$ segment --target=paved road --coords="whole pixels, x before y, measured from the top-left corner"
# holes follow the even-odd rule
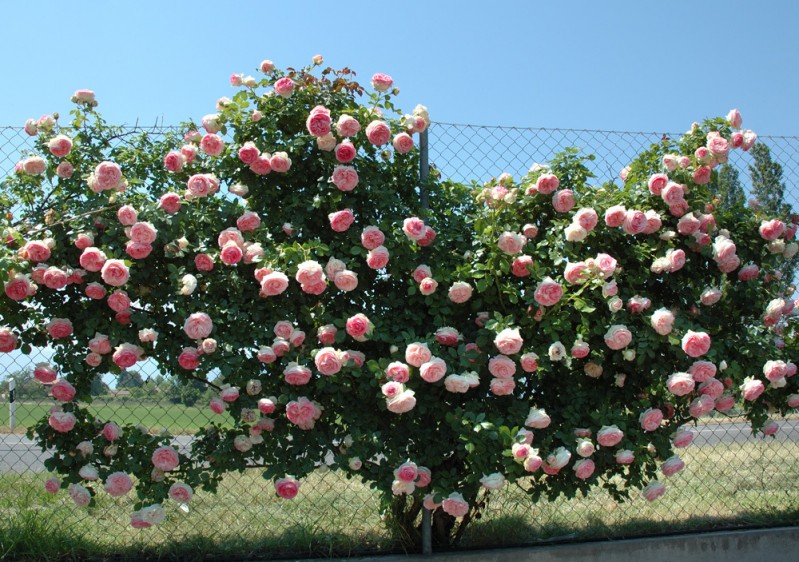
[[[49,455],[39,450],[34,443],[21,435],[5,434],[0,434],[0,473],[9,473],[40,472],[45,470],[43,463]],[[750,428],[747,423],[723,423],[721,424],[707,424],[694,429],[696,435],[694,441],[694,446],[712,446],[725,443],[730,444],[734,443],[738,444],[764,440],[769,443],[773,438],[753,437]],[[780,430],[776,437],[777,441],[799,443],[799,420],[787,420],[780,423]],[[178,436],[173,440],[180,450],[186,451],[190,450],[191,436]]]

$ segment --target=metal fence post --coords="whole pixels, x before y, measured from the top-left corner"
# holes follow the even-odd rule
[[[426,216],[429,205],[427,189],[427,184],[429,173],[429,155],[428,132],[426,128],[420,135],[420,182],[419,186],[420,192],[420,202]],[[421,528],[422,534],[422,555],[432,555],[431,511],[423,507]]]
[[[9,380],[9,426],[11,431],[15,430],[16,422],[16,406],[15,393],[16,383],[15,379],[11,378]]]
[[[429,175],[429,154],[428,133],[428,129],[426,129],[420,133],[420,186],[420,201],[425,214],[429,207],[429,203],[427,189],[427,183]]]

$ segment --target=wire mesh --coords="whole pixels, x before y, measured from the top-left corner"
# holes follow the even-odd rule
[[[50,496],[43,492],[45,454],[24,436],[24,428],[38,421],[53,403],[32,379],[33,366],[52,355],[45,347],[25,356],[17,351],[0,357],[0,519],[30,526],[41,522],[41,512],[59,524],[53,531],[60,541],[86,541],[108,552],[131,547],[156,549],[177,543],[196,544],[199,551],[243,557],[257,552],[260,558],[397,551],[401,546],[381,522],[379,495],[359,481],[331,471],[315,473],[303,483],[304,501],[280,502],[256,468],[226,476],[217,496],[197,493],[187,514],[175,508],[163,525],[143,533],[128,526],[134,499],[99,495],[97,508],[79,510],[66,495]],[[799,490],[794,486],[799,469],[799,419],[781,419],[781,430],[774,439],[754,436],[743,421],[710,419],[697,427],[695,443],[682,455],[688,468],[670,479],[668,494],[656,503],[645,503],[636,492],[630,502],[618,504],[600,487],[586,497],[531,504],[523,487],[509,487],[490,497],[481,516],[464,536],[464,546],[480,547],[602,537],[617,538],[687,529],[731,527],[799,522]],[[613,179],[638,153],[664,138],[662,133],[507,128],[433,123],[429,131],[429,159],[445,179],[463,182],[488,180],[506,171],[520,178],[534,162],[545,163],[565,147],[576,146],[596,157],[590,164],[597,184]],[[99,418],[144,425],[151,432],[169,431],[181,446],[190,446],[191,435],[212,417],[204,390],[177,387],[150,362],[139,364],[136,371],[117,376],[107,375],[97,382],[91,409]],[[782,167],[786,202],[795,207],[799,201],[799,137],[761,137]],[[18,127],[0,127],[0,178],[10,175],[24,151],[32,149],[32,140]],[[745,187],[750,183],[750,156],[736,151],[731,160]],[[12,375],[16,380],[16,429],[9,428],[7,382]]]

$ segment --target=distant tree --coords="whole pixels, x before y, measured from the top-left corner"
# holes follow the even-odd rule
[[[12,378],[16,383],[16,390],[15,392],[17,400],[42,400],[47,398],[49,393],[49,386],[39,382],[34,378],[32,369],[23,369],[7,375],[2,386],[3,392],[8,392],[8,383]]]
[[[102,380],[102,376],[98,374],[92,381],[91,388],[90,392],[92,396],[99,396],[107,394],[110,390],[107,384]]]
[[[791,205],[784,200],[786,186],[783,177],[782,166],[773,160],[768,146],[763,143],[756,143],[750,151],[753,161],[749,166],[752,183],[752,193],[762,209],[774,217],[785,217],[792,211]]]
[[[724,164],[719,169],[718,178],[716,181],[716,196],[719,201],[717,206],[721,209],[728,209],[745,205],[746,199],[742,183],[741,183],[738,170],[734,167],[728,164]]]
[[[175,404],[182,404],[186,406],[192,406],[202,399],[209,387],[204,383],[200,381],[193,381],[187,384],[175,379],[170,379],[166,384],[166,396],[169,401]]]
[[[144,385],[144,381],[140,373],[135,370],[123,370],[118,377],[117,385],[117,389],[126,389],[139,388]]]

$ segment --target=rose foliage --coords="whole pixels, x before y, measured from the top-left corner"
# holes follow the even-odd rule
[[[62,125],[50,115],[25,123],[36,144],[4,186],[17,205],[17,217],[6,216],[2,257],[2,352],[48,345],[54,350],[52,365],[38,365],[36,375],[56,400],[50,414],[32,429],[42,448],[51,449],[49,491],[67,490],[79,506],[93,503],[96,494],[138,495],[131,525],[149,528],[199,489],[214,491],[223,473],[259,465],[281,499],[315,492],[301,488],[302,477],[319,468],[335,467],[382,491],[389,519],[412,531],[422,505],[433,510],[437,538],[447,541],[484,507],[489,494],[514,481],[536,501],[603,487],[620,500],[639,488],[650,501],[668,490],[662,481],[684,468],[677,450],[691,443],[690,423],[713,412],[743,411],[757,431],[775,432],[769,413],[783,413],[799,405],[791,344],[792,290],[776,269],[797,250],[795,223],[748,208],[714,208],[713,178],[731,150],[748,150],[757,136],[741,129],[738,112],[694,126],[684,137],[655,145],[622,171],[622,182],[593,186],[585,158],[572,148],[516,180],[507,175],[469,188],[433,177],[420,186],[418,136],[430,124],[424,106],[404,116],[392,106],[392,78],[376,74],[369,94],[346,68],[277,69],[265,60],[259,77],[232,75],[236,93],[181,136],[127,138],[100,118],[93,92],[77,91],[71,124]],[[199,432],[189,451],[175,449],[170,436],[92,416],[85,407],[94,377],[127,369],[147,358],[184,383],[206,381],[219,392],[209,405],[218,420]]]

